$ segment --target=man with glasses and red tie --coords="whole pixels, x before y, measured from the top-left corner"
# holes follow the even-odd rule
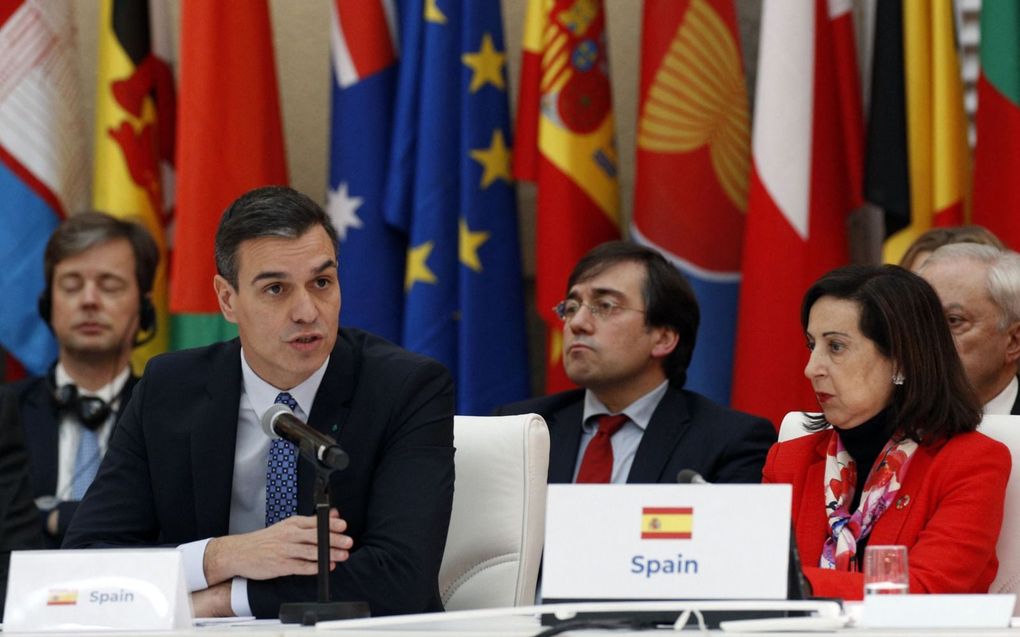
[[[680,470],[691,469],[712,483],[759,483],[767,451],[776,440],[776,430],[767,420],[722,407],[702,395],[683,389],[699,322],[699,309],[693,292],[685,278],[657,252],[627,241],[605,243],[588,252],[576,265],[567,284],[567,297],[555,309],[563,321],[563,355],[566,374],[580,389],[503,406],[496,414],[538,413],[546,419],[551,435],[549,483],[674,483]]]

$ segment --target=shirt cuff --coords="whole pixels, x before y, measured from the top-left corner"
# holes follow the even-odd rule
[[[252,616],[247,593],[247,587],[248,579],[241,577],[236,577],[232,579],[231,588],[231,608],[235,617],[248,617]]]
[[[189,592],[194,592],[208,588],[208,583],[204,574],[204,555],[207,545],[211,538],[186,543],[178,546],[178,550],[181,551],[186,583]]]

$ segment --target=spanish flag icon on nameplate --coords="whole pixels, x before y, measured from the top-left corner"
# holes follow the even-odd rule
[[[73,589],[49,589],[47,593],[46,602],[46,606],[71,605],[76,605],[78,596],[78,591]]]
[[[644,507],[642,510],[641,539],[688,539],[692,538],[693,518],[693,507]]]

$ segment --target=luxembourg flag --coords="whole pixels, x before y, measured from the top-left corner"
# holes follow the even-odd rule
[[[752,144],[752,165],[743,257],[743,282],[739,301],[733,407],[768,417],[778,427],[785,412],[818,408],[803,372],[807,352],[798,314],[803,293],[821,274],[848,262],[846,218],[860,203],[863,131],[849,0],[766,0],[763,8]]]
[[[43,251],[49,236],[65,215],[82,210],[88,201],[88,164],[73,40],[73,14],[65,3],[26,0],[0,3],[0,117],[0,239],[0,299],[0,343],[31,373],[42,374],[57,355],[51,332],[38,315],[35,302],[44,288]]]
[[[332,0],[331,55],[333,72],[329,190],[327,209],[340,235],[340,281],[343,294],[342,321],[344,325],[362,328],[400,343],[404,294],[404,272],[406,240],[402,233],[386,223],[382,213],[398,74],[397,8],[392,0]]]

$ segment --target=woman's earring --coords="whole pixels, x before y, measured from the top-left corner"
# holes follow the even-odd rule
[[[892,382],[894,385],[901,386],[905,383],[905,378],[903,374],[897,371],[892,378]]]

